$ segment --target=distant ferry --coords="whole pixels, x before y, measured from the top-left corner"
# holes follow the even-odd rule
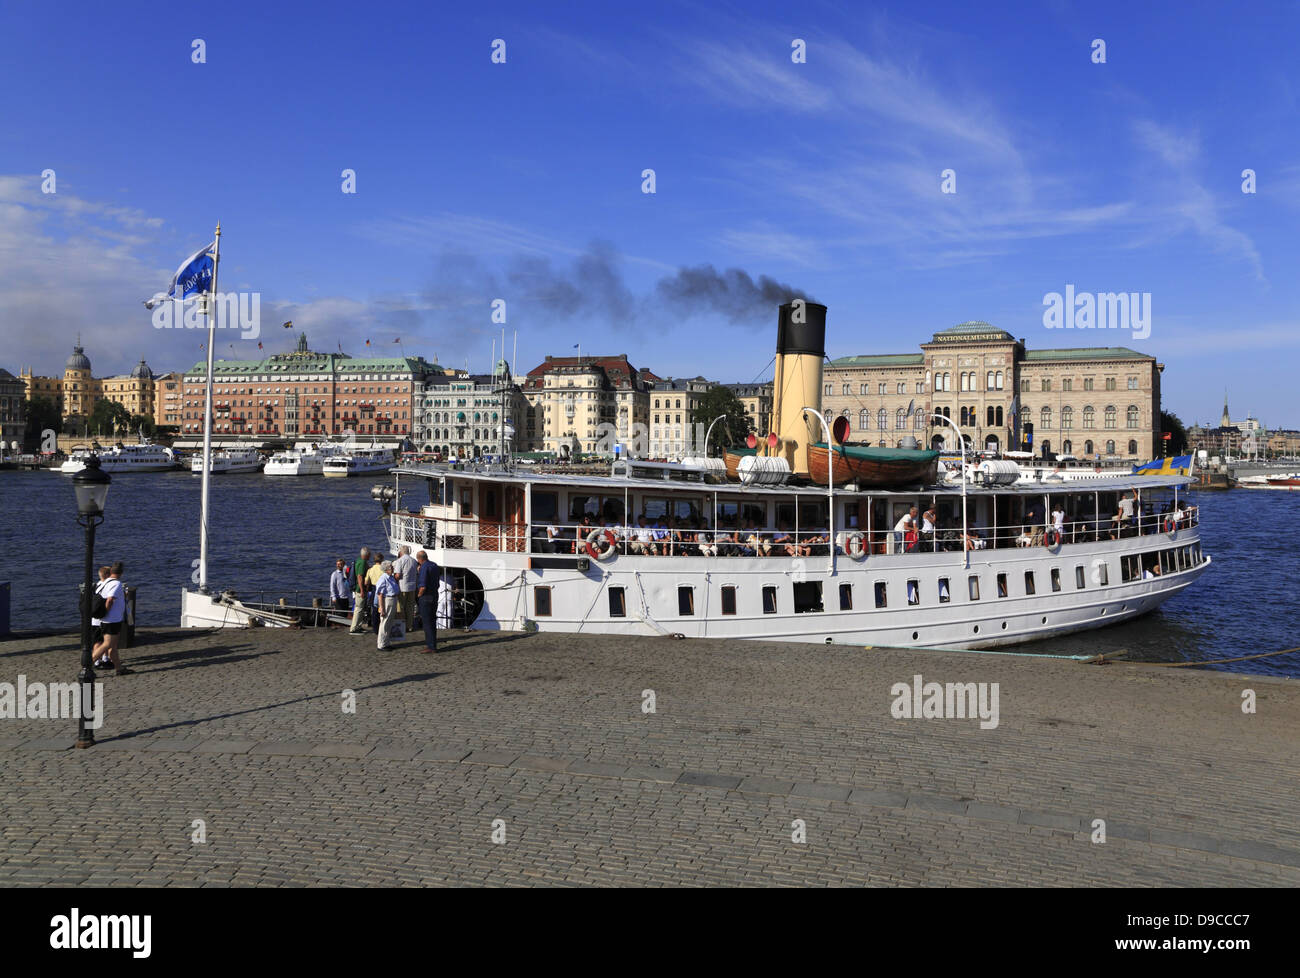
[[[152,443],[142,436],[138,444],[124,445],[120,442],[110,449],[76,449],[59,468],[60,473],[73,474],[85,468],[87,460],[92,453],[98,457],[101,470],[110,473],[169,471],[177,467],[176,459],[170,448]]]
[[[324,468],[324,461],[343,452],[341,446],[327,444],[318,446],[311,443],[298,443],[294,448],[274,453],[267,461],[263,473],[269,476],[322,475]]]
[[[335,455],[324,460],[322,473],[327,477],[342,477],[384,472],[393,466],[393,452],[387,449],[371,448],[373,449],[359,449]]]
[[[389,549],[425,550],[440,565],[453,592],[453,623],[464,628],[697,637],[960,649],[1002,646],[1101,627],[1145,615],[1196,581],[1212,565],[1200,542],[1198,507],[1188,504],[1189,478],[1170,474],[1024,482],[1018,464],[972,466],[956,483],[909,476],[894,485],[873,484],[849,466],[847,483],[830,477],[850,445],[829,450],[820,410],[826,307],[802,302],[797,320],[790,304],[780,309],[770,441],[765,455],[738,459],[735,476],[716,464],[678,464],[616,460],[606,472],[541,473],[502,467],[453,468],[408,461],[393,468],[394,483],[371,490],[388,517]],[[899,445],[894,454],[931,466],[934,454]]]
[[[263,463],[257,450],[252,448],[227,448],[213,450],[211,474],[226,474],[258,471]],[[203,454],[201,450],[192,456],[190,461],[191,473],[201,474],[204,467]]]

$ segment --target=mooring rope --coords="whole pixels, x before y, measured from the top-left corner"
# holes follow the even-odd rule
[[[1135,664],[1162,667],[1183,667],[1230,663],[1277,656],[1300,652],[1300,647],[1275,652],[1263,653],[1213,660],[1174,662],[1143,662]]]

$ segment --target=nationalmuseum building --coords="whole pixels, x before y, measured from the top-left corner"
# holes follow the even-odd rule
[[[841,357],[828,363],[823,372],[823,405],[828,417],[841,415],[851,420],[850,440],[896,447],[907,435],[930,447],[957,448],[952,428],[929,417],[937,412],[958,425],[969,448],[1031,451],[1035,456],[1068,455],[1114,461],[1146,461],[1160,455],[1160,377],[1164,367],[1151,356],[1121,346],[1027,350],[1024,341],[985,322],[967,322],[937,333],[915,353]]]

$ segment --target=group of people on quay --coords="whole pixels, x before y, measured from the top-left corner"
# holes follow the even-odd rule
[[[1052,495],[1050,508],[1039,495],[971,500],[963,522],[960,500],[931,498],[928,502],[895,504],[894,513],[884,508],[870,531],[853,519],[833,535],[824,524],[795,529],[788,520],[778,519],[772,528],[738,515],[720,515],[713,527],[700,515],[640,515],[632,522],[588,512],[574,514],[573,522],[552,522],[534,531],[533,547],[538,553],[571,554],[595,551],[600,557],[609,552],[648,556],[763,557],[816,557],[830,554],[899,553],[977,550],[1103,541],[1176,530],[1196,523],[1196,507],[1173,499],[1143,502],[1138,488],[1127,491]],[[825,507],[818,512],[824,522]]]
[[[330,580],[331,605],[334,611],[351,613],[350,635],[374,633],[379,651],[393,651],[395,639],[415,631],[417,624],[423,630],[425,647],[420,651],[427,654],[437,653],[437,628],[451,626],[451,593],[439,567],[423,549],[412,555],[410,546],[402,546],[393,560],[386,559],[383,553],[363,547],[353,562],[337,559]]]

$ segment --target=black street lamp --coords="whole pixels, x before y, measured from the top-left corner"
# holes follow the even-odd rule
[[[74,475],[72,480],[78,507],[78,523],[86,528],[84,599],[82,603],[82,645],[81,668],[78,678],[81,706],[79,713],[78,737],[74,747],[87,748],[95,744],[93,730],[86,727],[86,718],[94,702],[93,696],[96,677],[93,669],[90,620],[94,594],[94,571],[93,562],[95,527],[102,523],[107,494],[112,478],[100,468],[98,455],[90,454],[83,468]]]

